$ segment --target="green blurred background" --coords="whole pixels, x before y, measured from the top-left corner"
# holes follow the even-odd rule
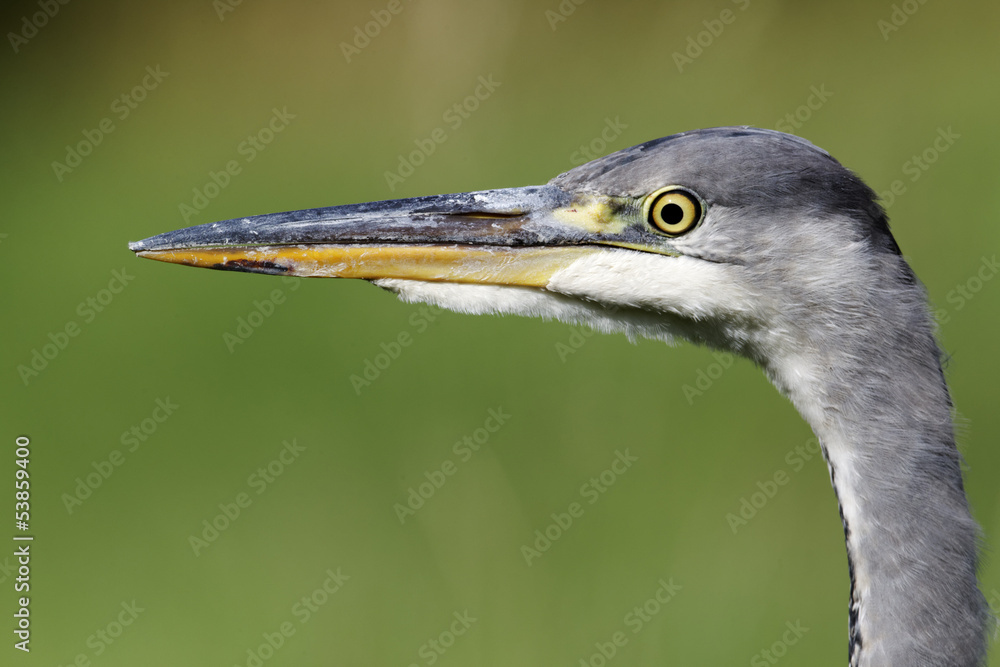
[[[2,211],[0,230],[3,336],[1,481],[11,490],[16,435],[31,437],[32,651],[26,656],[5,640],[2,664],[61,665],[600,665],[599,646],[624,633],[613,664],[752,664],[794,623],[808,629],[780,660],[786,665],[843,664],[846,654],[848,577],[840,524],[825,465],[816,456],[797,469],[786,456],[812,437],[795,411],[747,361],[725,365],[705,349],[586,335],[561,323],[422,312],[363,282],[302,280],[188,269],[134,259],[125,243],[182,226],[245,215],[369,200],[542,183],[580,161],[580,146],[603,153],[690,128],[735,124],[790,129],[827,149],[881,192],[903,186],[889,208],[896,237],[938,307],[972,505],[986,533],[983,590],[1000,604],[1000,517],[996,335],[1000,283],[991,264],[1000,242],[997,3],[806,3],[720,0],[708,3],[411,2],[328,3],[245,0],[152,3],[52,1],[48,19],[37,1],[4,3]],[[521,551],[575,500],[585,512],[529,567]],[[726,518],[780,470],[790,479],[735,535]],[[438,126],[448,138],[393,190],[384,176]],[[404,523],[394,508],[449,460],[455,473]],[[351,381],[404,331],[413,339],[371,384],[356,391]],[[625,450],[638,460],[603,493],[583,497],[580,489]],[[500,85],[456,126],[443,115],[475,91],[480,76]],[[0,554],[4,626],[15,608],[12,546]],[[471,457],[452,448],[465,436],[482,439],[490,408],[510,416]],[[628,613],[654,596],[662,580],[682,588],[640,624]],[[202,203],[194,195],[233,159],[240,171]],[[389,17],[361,49],[344,51],[368,22]],[[101,141],[68,172],[67,150],[88,138]],[[190,542],[213,521],[225,529],[197,549]],[[293,117],[273,137],[264,132],[276,109]],[[332,595],[321,588],[337,570],[348,577]],[[23,371],[47,349],[52,357],[38,374]],[[241,317],[260,324],[235,344]],[[240,498],[247,502],[233,521],[220,515]],[[926,150],[936,160],[924,171],[911,160]],[[949,131],[959,137],[937,152],[935,138]],[[301,449],[278,464],[286,442]],[[262,151],[242,143],[259,135]]]

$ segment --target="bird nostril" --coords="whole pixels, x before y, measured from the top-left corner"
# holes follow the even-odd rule
[[[221,270],[278,275],[286,274],[290,271],[290,267],[281,265],[273,262],[264,260],[236,259],[214,264],[212,268]]]

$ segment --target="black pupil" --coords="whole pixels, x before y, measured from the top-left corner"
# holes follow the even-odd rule
[[[681,206],[674,203],[670,203],[661,208],[661,217],[664,223],[669,226],[673,226],[676,225],[682,221],[684,217],[684,212]]]

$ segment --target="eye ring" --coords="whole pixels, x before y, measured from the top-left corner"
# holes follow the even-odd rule
[[[649,195],[646,199],[644,205],[644,212],[647,222],[658,231],[672,237],[680,236],[693,230],[703,219],[705,207],[699,197],[687,189],[677,186],[667,186]]]

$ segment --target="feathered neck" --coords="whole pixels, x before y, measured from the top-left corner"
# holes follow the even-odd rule
[[[850,665],[862,667],[886,666],[971,667],[985,664],[988,611],[976,579],[979,528],[972,519],[963,486],[960,456],[955,445],[949,393],[942,372],[921,285],[892,280],[893,289],[859,303],[853,311],[836,313],[839,325],[814,321],[810,333],[765,366],[773,382],[790,397],[820,439],[840,506],[851,577],[850,616]],[[815,319],[831,316],[813,313]]]

